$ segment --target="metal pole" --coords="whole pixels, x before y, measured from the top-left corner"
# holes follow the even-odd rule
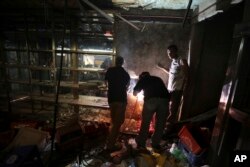
[[[189,0],[188,6],[187,9],[184,20],[183,21],[182,27],[184,27],[189,13],[192,3],[192,0]]]
[[[142,30],[136,26],[124,18],[118,14],[115,14],[115,16],[116,16],[122,20],[127,23],[134,28],[139,31]]]
[[[106,18],[112,23],[114,23],[114,18],[113,18],[103,11],[93,4],[87,0],[82,0],[82,1],[91,7],[102,15]],[[118,14],[114,13],[115,17],[116,16],[127,23],[134,28],[139,31],[141,30],[141,29],[137,27],[137,26],[133,24],[129,21],[124,18]],[[80,6],[81,10],[83,10],[81,5],[80,0],[78,1]]]
[[[112,23],[114,23],[114,19],[110,16],[104,12],[96,6],[87,0],[82,0],[82,1],[98,12],[106,18]]]

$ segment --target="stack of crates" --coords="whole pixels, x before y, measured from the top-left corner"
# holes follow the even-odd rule
[[[187,158],[190,164],[194,166],[200,166],[205,164],[207,155],[207,151],[209,146],[210,135],[207,132],[209,131],[205,131],[200,128],[200,127],[189,125],[184,125],[181,129],[178,134],[179,138],[179,142],[178,145],[180,149],[181,149],[183,153]]]

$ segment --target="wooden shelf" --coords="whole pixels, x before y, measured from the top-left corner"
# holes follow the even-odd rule
[[[59,96],[59,103],[64,103],[72,105],[76,105],[88,107],[92,107],[105,109],[109,109],[108,102],[107,103],[107,98],[103,97],[88,96],[84,96],[80,95],[78,99],[75,99],[67,97]],[[55,102],[55,98],[46,96],[35,96],[31,98],[34,100],[49,102],[53,103]]]
[[[32,70],[39,70],[44,71],[53,70],[56,68],[45,66],[30,66],[28,67]]]
[[[11,63],[13,64],[6,64],[7,67],[12,68],[25,68],[29,69],[28,68],[32,70],[39,70],[43,71],[54,70],[56,69],[59,70],[59,67],[53,68],[55,67],[43,66],[26,65],[24,64],[15,64]],[[105,72],[105,69],[94,67],[93,68],[81,67],[76,68],[70,67],[63,67],[62,70],[80,71],[93,72]]]
[[[61,68],[64,70],[79,71],[94,72],[105,72],[105,70],[101,68],[95,68],[97,67],[93,68],[89,68],[81,67],[76,68],[66,67]],[[59,67],[56,68],[59,69]]]
[[[60,87],[65,87],[78,89],[79,88],[79,84],[78,84],[71,82],[67,82],[63,81],[60,83]]]
[[[41,53],[52,53],[54,51],[52,50],[38,49],[31,49],[28,51],[32,52],[36,53],[34,52]]]
[[[62,87],[66,87],[78,89],[84,90],[82,89],[97,89],[100,84],[96,82],[81,82],[75,83],[62,81],[60,85]]]
[[[34,80],[34,78],[31,82],[32,85],[46,86],[55,86],[55,83],[53,81],[49,80],[42,80],[44,81]]]
[[[25,29],[16,31],[10,30],[3,33],[10,33],[10,40],[2,46],[2,50],[5,55],[0,61],[0,66],[3,68],[7,68],[6,70],[2,70],[4,74],[4,78],[0,79],[0,84],[20,84],[15,87],[11,85],[10,87],[9,94],[13,100],[21,99],[19,97],[23,97],[30,96],[24,102],[29,104],[30,108],[27,108],[27,113],[30,111],[35,112],[37,107],[42,110],[47,105],[54,107],[55,97],[55,92],[58,82],[58,74],[59,69],[58,65],[61,55],[63,55],[62,79],[60,85],[59,103],[63,106],[64,103],[74,106],[72,111],[79,111],[79,106],[100,108],[105,109],[109,109],[107,98],[103,97],[85,96],[85,94],[90,94],[104,93],[105,89],[100,87],[104,82],[102,79],[106,69],[98,68],[107,57],[113,59],[115,55],[112,44],[113,41],[109,41],[107,50],[90,50],[80,48],[79,46],[85,45],[85,41],[78,40],[80,34],[82,35],[84,40],[90,36],[97,35],[103,36],[102,34],[78,31],[66,31],[68,35],[66,41],[70,40],[70,47],[66,44],[63,49],[57,46],[61,43],[61,34],[64,30],[58,31],[54,30],[39,31],[40,27],[29,29],[28,26],[25,32]],[[94,66],[96,67],[92,68],[78,65],[81,64],[86,64],[85,57],[89,55],[95,57]],[[17,110],[25,108],[25,103],[22,108],[17,105],[22,102],[18,101],[18,103],[11,103]],[[88,78],[97,78],[97,80],[91,80],[85,81]],[[8,73],[9,69],[16,76],[10,76],[12,73]],[[98,45],[101,41],[96,41]],[[52,78],[51,74],[54,74],[54,78]],[[31,41],[26,40],[30,37]],[[86,48],[90,47],[87,43]],[[76,38],[68,38],[71,36]],[[113,36],[109,36],[109,38],[113,38]],[[6,56],[10,54],[10,58]],[[21,40],[25,43],[20,43]]]
[[[51,53],[55,52],[58,53],[63,53],[61,52],[68,54],[72,53],[85,54],[101,55],[113,55],[113,52],[111,51],[90,51],[74,50],[76,51],[72,50],[63,50],[63,51],[59,49],[54,50],[50,50],[36,49],[32,49],[28,50],[26,49],[10,48],[5,48],[2,50],[7,51],[12,51],[25,52],[29,51],[30,52]]]
[[[54,51],[52,50],[38,49],[31,49],[29,50],[25,49],[11,48],[4,48],[4,51],[14,51],[25,52],[29,51],[30,52],[36,52],[40,53],[38,52],[47,53],[51,53]]]
[[[76,51],[72,50],[62,50],[64,51],[60,50],[58,50],[58,49],[54,51],[57,53],[63,53],[61,52],[65,53],[69,53],[67,54],[73,53],[82,54],[86,54],[101,55],[113,55],[113,52],[111,51],[88,51],[74,50]]]
[[[10,102],[12,103],[22,101],[30,100],[30,96],[25,95],[27,96],[23,96],[19,95],[19,96],[12,97],[12,100]]]
[[[19,80],[13,79],[9,79],[8,82],[10,83],[23,84],[29,84],[29,81],[25,80]]]
[[[76,83],[65,81],[61,81],[60,86],[60,87],[71,88],[84,90],[82,89],[97,89],[100,84],[99,82],[89,81],[91,82],[80,82]],[[55,87],[57,82],[56,82],[49,80],[34,80],[34,78],[31,82],[32,85],[43,86],[48,86]],[[9,83],[24,84],[28,85],[29,83],[30,85],[29,81],[19,80],[8,80]],[[6,81],[0,81],[0,82],[4,83]]]
[[[33,70],[45,70],[43,71],[50,70],[54,70],[54,68],[53,67],[43,66],[32,66],[34,65],[29,66],[28,64],[17,64],[11,63],[13,64],[6,64],[6,67],[11,68],[25,68]]]
[[[29,68],[29,66],[24,64],[19,64],[9,63],[11,64],[6,64],[5,63],[6,67],[11,68]]]

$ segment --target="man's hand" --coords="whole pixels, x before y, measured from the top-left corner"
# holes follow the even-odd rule
[[[156,66],[156,68],[157,68],[168,74],[169,74],[169,71],[163,67],[159,62]]]

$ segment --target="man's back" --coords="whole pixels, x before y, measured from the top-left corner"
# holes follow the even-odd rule
[[[144,99],[146,100],[153,97],[169,98],[169,94],[162,79],[156,76],[146,76],[139,80],[137,84],[134,89],[140,91],[140,90],[144,90]]]
[[[104,79],[108,81],[108,96],[109,102],[117,101],[122,102],[126,102],[127,98],[126,89],[127,91],[127,86],[129,83],[130,79],[129,75],[122,67],[118,66],[114,67],[110,67],[107,71]]]

